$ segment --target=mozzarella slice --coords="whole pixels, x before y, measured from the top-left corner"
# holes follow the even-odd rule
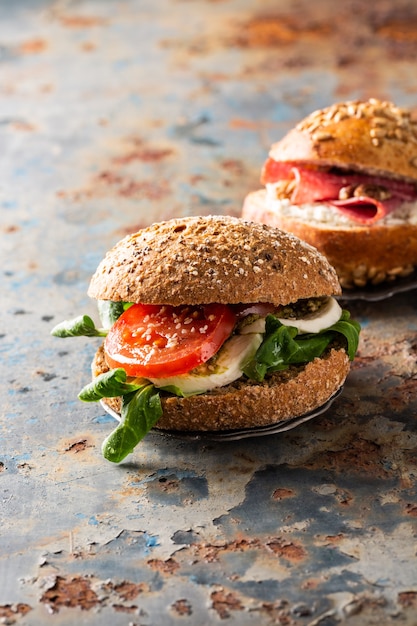
[[[283,325],[297,327],[299,334],[308,333],[317,333],[331,326],[339,320],[342,314],[342,310],[339,304],[335,298],[329,298],[327,302],[317,311],[299,319],[289,318],[278,318]],[[265,333],[265,318],[260,318],[242,329],[241,333],[250,333],[254,332]]]
[[[262,334],[258,333],[251,333],[249,334],[232,336],[222,347],[217,357],[213,367],[205,364],[195,369],[192,374],[187,374],[166,378],[153,378],[149,379],[156,387],[163,388],[175,388],[181,391],[182,394],[187,395],[202,393],[214,388],[228,385],[242,376],[242,367],[255,353],[262,341]]]
[[[278,318],[283,325],[296,327],[299,333],[317,333],[331,326],[339,320],[342,314],[342,310],[337,300],[333,298],[329,298],[325,305],[315,312],[301,319],[292,319]]]

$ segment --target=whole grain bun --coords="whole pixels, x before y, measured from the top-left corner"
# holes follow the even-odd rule
[[[178,305],[184,304],[269,302],[277,305],[286,304],[305,298],[340,294],[341,290],[336,273],[323,255],[313,248],[292,235],[266,225],[251,223],[241,219],[227,216],[200,216],[179,218],[155,224],[123,239],[106,255],[92,278],[88,292],[91,297],[102,300]]]
[[[159,430],[182,431],[220,431],[267,426],[303,415],[320,407],[332,397],[342,386],[349,371],[349,360],[344,348],[331,348],[323,357],[316,359],[304,366],[291,366],[288,370],[277,372],[261,383],[241,379],[234,383],[203,394],[182,398],[174,396],[161,397],[163,414],[155,427]],[[97,352],[92,366],[93,378],[108,370],[102,347]],[[106,398],[104,403],[116,413],[120,414],[121,404],[120,398]]]
[[[243,218],[271,225],[292,233],[318,249],[336,270],[342,287],[348,289],[370,285],[377,285],[409,276],[417,265],[417,223],[406,219],[392,222],[376,223],[371,226],[345,225],[332,222],[320,222],[309,218],[301,219],[298,213],[292,216],[288,208],[281,210],[281,204],[279,200],[268,202],[266,190],[259,190],[246,195],[242,211]]]
[[[314,163],[324,166],[333,166],[388,177],[392,176],[404,180],[417,181],[417,121],[412,119],[410,110],[400,108],[389,102],[371,99],[367,101],[353,101],[334,104],[329,107],[315,111],[305,118],[278,142],[273,144],[270,151],[270,157],[277,161],[292,161]]]

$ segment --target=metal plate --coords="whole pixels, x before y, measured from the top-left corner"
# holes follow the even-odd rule
[[[153,429],[153,432],[178,438],[188,440],[198,441],[202,440],[219,441],[229,441],[255,437],[260,437],[287,431],[296,427],[326,412],[343,390],[343,385],[331,397],[327,402],[310,412],[303,415],[290,418],[277,423],[261,427],[228,430],[215,432],[213,431],[181,431]],[[108,406],[103,401],[99,401],[105,411],[120,422],[120,415]]]
[[[397,294],[411,291],[417,289],[417,274],[416,270],[413,274],[403,279],[399,279],[392,283],[382,283],[381,285],[371,286],[349,290],[344,290],[339,299],[352,301],[355,300],[361,300],[373,302],[385,300]]]

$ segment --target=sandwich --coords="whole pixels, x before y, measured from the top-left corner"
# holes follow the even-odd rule
[[[323,405],[342,388],[358,347],[360,327],[340,305],[336,297],[341,289],[335,272],[323,255],[297,238],[278,229],[228,216],[178,218],[155,224],[125,237],[107,253],[91,279],[87,294],[98,302],[99,326],[88,314],[60,323],[51,332],[58,337],[103,337],[92,362],[92,380],[80,391],[79,398],[84,401],[100,401],[107,410],[120,418],[119,423],[102,444],[103,455],[110,461],[121,462],[151,429],[173,433],[213,433],[267,426],[305,414]]]
[[[400,108],[389,102],[371,99],[367,101],[353,101],[336,104],[314,112],[301,121],[279,141],[273,144],[262,169],[261,178],[263,188],[248,194],[244,201],[241,217],[272,225],[294,234],[312,245],[325,255],[337,272],[343,290],[368,288],[411,276],[417,265],[417,121],[413,120],[410,110]]]

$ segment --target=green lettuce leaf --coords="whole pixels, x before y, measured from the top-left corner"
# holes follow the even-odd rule
[[[113,369],[101,374],[95,378],[81,390],[78,396],[80,400],[87,402],[95,402],[106,397],[113,397],[122,396],[142,388],[148,382],[138,378],[138,382],[130,383],[126,383],[127,377],[126,371],[122,368]]]
[[[120,463],[128,454],[132,452],[137,445],[153,427],[162,415],[162,408],[159,393],[152,384],[146,384],[139,390],[130,394],[123,396],[121,416],[121,420],[119,424],[104,441],[102,445],[102,452],[104,457],[108,460],[114,463]]]
[[[107,330],[96,328],[94,321],[87,315],[82,315],[70,320],[66,320],[58,324],[52,329],[51,334],[57,337],[64,338],[79,336],[98,337],[105,337],[107,334]]]
[[[287,369],[290,365],[306,363],[323,354],[327,347],[339,334],[344,336],[347,343],[347,354],[352,361],[357,351],[359,341],[360,325],[351,319],[349,312],[344,310],[339,321],[330,327],[318,333],[299,334],[295,327],[285,326],[273,315],[267,315],[264,340],[255,354],[252,360],[245,365],[243,371],[247,377],[260,382],[269,373]]]
[[[117,302],[100,300],[97,303],[99,315],[104,328],[109,329],[117,320],[122,314],[126,310],[133,304],[131,303],[126,303],[121,301]]]

